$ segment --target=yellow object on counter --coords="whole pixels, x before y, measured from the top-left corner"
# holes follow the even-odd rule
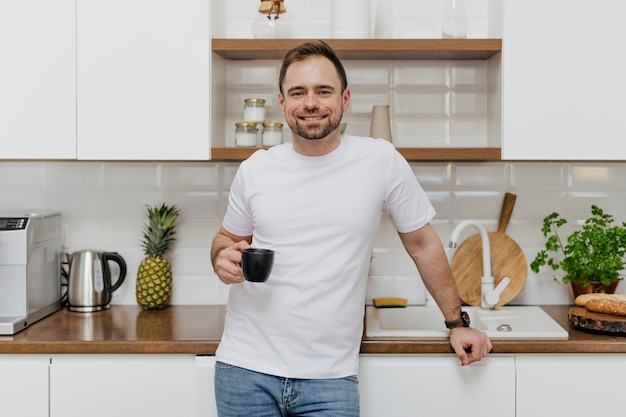
[[[396,297],[379,297],[377,298],[373,298],[373,305],[377,308],[403,308],[407,306],[408,301],[406,298]]]

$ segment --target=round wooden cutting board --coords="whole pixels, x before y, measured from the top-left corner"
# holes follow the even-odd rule
[[[581,306],[572,306],[568,312],[568,320],[571,326],[578,329],[596,332],[602,332],[611,333],[617,335],[626,336],[626,316],[622,316],[595,312],[592,312]]]
[[[503,204],[497,232],[488,232],[490,244],[491,269],[496,287],[504,277],[510,277],[510,282],[501,295],[497,306],[505,305],[514,299],[523,288],[526,280],[528,265],[524,254],[518,244],[505,233],[515,204],[516,196],[506,192]],[[451,261],[451,266],[455,279],[460,298],[468,305],[481,306],[481,277],[483,276],[482,245],[480,234],[475,234],[466,239],[456,250]]]

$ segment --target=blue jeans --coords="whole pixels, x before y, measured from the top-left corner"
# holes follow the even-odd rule
[[[219,417],[293,417],[297,416],[318,417],[359,417],[359,394],[356,376],[334,379],[296,379],[279,377],[252,371],[237,367],[217,361],[215,372],[215,392]]]

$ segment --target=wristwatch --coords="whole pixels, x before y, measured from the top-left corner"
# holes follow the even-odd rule
[[[470,325],[470,320],[469,316],[466,311],[461,311],[461,313],[460,318],[455,320],[449,321],[445,321],[445,326],[449,329],[453,329],[459,327],[469,327]]]

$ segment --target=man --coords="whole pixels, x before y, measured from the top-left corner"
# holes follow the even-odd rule
[[[425,284],[451,326],[450,343],[463,365],[480,360],[491,350],[491,344],[485,334],[463,325],[461,307],[454,280],[439,237],[429,223],[435,212],[408,164],[388,141],[339,134],[339,124],[351,100],[344,68],[330,47],[322,42],[309,42],[286,53],[279,75],[279,105],[292,132],[292,141],[254,154],[242,163],[234,179],[223,226],[214,238],[211,257],[215,272],[224,283],[231,284],[224,333],[218,350],[215,382],[218,410],[221,417],[246,416],[359,416],[359,400],[356,380],[369,262],[383,210],[389,215],[407,251],[415,262]],[[274,269],[266,283],[246,283],[240,266],[241,250],[251,246],[275,250]]]

